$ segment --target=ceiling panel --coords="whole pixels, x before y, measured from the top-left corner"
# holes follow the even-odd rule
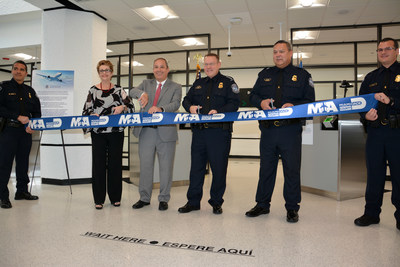
[[[224,65],[241,66],[272,64],[272,57],[269,50],[235,50],[235,46],[248,46],[271,45],[280,38],[280,24],[282,28],[282,38],[287,39],[291,28],[362,24],[371,24],[400,21],[400,9],[399,0],[316,0],[316,2],[328,4],[327,6],[301,9],[287,9],[287,7],[297,3],[298,0],[165,0],[69,0],[85,9],[94,11],[108,19],[108,41],[139,40],[145,38],[155,38],[180,35],[210,33],[212,47],[228,47],[228,26],[232,17],[242,17],[242,24],[231,26],[231,42],[234,54],[231,58],[227,58],[225,51],[221,51],[221,57],[224,61]],[[317,34],[317,39],[297,41],[295,43],[334,42],[369,40],[376,40],[376,32],[374,28],[348,30],[324,31]],[[135,8],[168,4],[179,15],[179,19],[167,21],[149,22],[132,11]],[[303,59],[307,64],[318,63],[329,64],[330,60],[335,63],[341,60],[348,60],[347,51],[336,55],[328,54],[320,57],[320,49],[309,46],[300,49],[307,50],[313,57],[309,59]],[[166,51],[170,49],[187,49],[178,46],[172,41],[166,42],[140,43],[135,44],[135,51],[139,53],[159,51]],[[28,0],[26,1],[41,8],[61,7],[61,4],[54,0]],[[367,45],[359,47],[360,62],[375,61],[375,56],[370,54],[370,47]],[[2,57],[18,52],[22,52],[40,54],[28,47],[15,49],[4,49],[0,50]],[[383,27],[383,35],[396,37],[400,39],[400,26],[393,27]],[[127,45],[114,46],[112,54],[123,53],[128,53]],[[14,16],[0,16],[0,21],[6,21],[19,20],[19,15]],[[181,60],[181,57],[171,54],[172,60]],[[152,60],[145,64],[150,66],[151,71]],[[28,12],[21,16],[29,16]],[[3,59],[0,64],[5,64]]]
[[[245,0],[233,0],[235,1],[229,0],[206,0],[206,2],[214,14],[218,15],[225,14],[241,12],[247,12],[247,5]]]

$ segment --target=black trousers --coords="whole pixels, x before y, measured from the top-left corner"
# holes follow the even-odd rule
[[[400,221],[400,138],[400,128],[392,129],[388,126],[381,126],[377,128],[368,127],[368,133],[366,145],[367,182],[365,198],[366,202],[365,209],[365,214],[375,217],[379,217],[381,209],[383,198],[386,173],[386,161],[388,161],[391,176],[392,186],[392,194],[391,199],[392,203],[396,208],[395,216],[396,220]]]
[[[122,153],[124,137],[124,132],[102,133],[98,134],[91,132],[92,142],[92,186],[94,201],[97,204],[103,204],[105,201],[107,191],[110,202],[112,203],[121,201],[122,189]]]
[[[203,187],[206,170],[207,161],[209,161],[212,172],[212,182],[210,192],[210,198],[208,202],[213,206],[218,205],[222,205],[224,201],[223,197],[226,187],[226,179],[228,160],[231,144],[231,134],[230,130],[225,130],[221,128],[209,128],[207,129],[193,129],[191,149],[191,158],[190,183],[187,194],[189,204],[193,206],[200,206],[200,202],[203,194]]]
[[[4,130],[0,135],[0,199],[4,200],[9,198],[9,191],[7,186],[9,181],[14,158],[15,158],[16,164],[15,168],[16,170],[17,192],[28,192],[28,187],[29,179],[28,175],[29,161],[29,156],[32,144],[32,135],[25,132],[25,127],[13,128],[15,127],[6,126]]]
[[[298,211],[300,207],[299,204],[301,200],[301,188],[300,179],[301,157],[302,135],[302,127],[301,122],[278,127],[272,126],[266,128],[260,124],[261,135],[260,146],[260,166],[259,179],[256,196],[256,201],[258,205],[265,208],[269,208],[275,184],[279,157],[281,155],[283,167],[284,179],[284,186],[283,193],[285,201],[285,206],[287,210],[294,210]]]

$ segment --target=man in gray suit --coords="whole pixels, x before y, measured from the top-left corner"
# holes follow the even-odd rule
[[[159,210],[167,210],[170,197],[170,192],[172,181],[173,167],[176,144],[178,137],[176,125],[165,125],[161,126],[154,126],[134,127],[133,133],[135,137],[139,138],[140,177],[139,186],[140,200],[133,204],[132,209],[139,209],[150,204],[153,182],[155,153],[157,153],[159,162],[160,186],[160,192],[158,197],[159,203]],[[140,99],[143,95],[148,94],[148,104],[141,109],[141,112],[147,112],[151,114],[158,112],[174,112],[178,110],[180,106],[182,91],[181,85],[167,79],[169,68],[166,59],[162,58],[157,58],[153,64],[153,72],[155,79],[144,80],[139,86],[130,91],[130,96],[136,99]]]

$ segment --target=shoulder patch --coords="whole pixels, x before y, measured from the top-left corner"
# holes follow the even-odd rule
[[[314,84],[312,79],[310,76],[309,81],[309,85],[314,88]]]
[[[236,83],[234,83],[231,85],[232,91],[233,93],[238,94],[239,92],[239,88]]]

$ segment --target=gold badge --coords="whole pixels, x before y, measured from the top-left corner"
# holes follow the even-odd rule
[[[16,93],[10,93],[7,95],[16,95]]]
[[[29,98],[32,98],[31,95],[30,91],[29,94]]]
[[[395,78],[395,82],[400,82],[400,75],[397,75]]]
[[[271,81],[271,78],[264,78],[264,81],[267,82]]]
[[[203,86],[199,85],[194,88],[196,89],[201,89],[202,87]]]
[[[219,89],[223,88],[223,82],[220,82],[218,86]]]
[[[292,81],[295,81],[296,83],[297,79],[297,75],[293,75],[292,77]]]

